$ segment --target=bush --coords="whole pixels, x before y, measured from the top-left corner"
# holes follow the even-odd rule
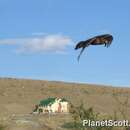
[[[5,128],[1,123],[0,126],[0,130],[4,130]]]
[[[88,127],[90,128],[86,127],[83,127],[82,122],[84,120],[91,120],[95,121],[99,119],[98,118],[99,113],[94,112],[93,108],[91,107],[87,109],[85,109],[83,103],[81,103],[81,105],[77,107],[75,107],[75,106],[71,104],[71,107],[70,112],[72,115],[73,120],[74,128],[78,130],[85,130],[86,129],[91,130],[95,130],[95,127],[92,128]],[[100,127],[96,128],[96,130],[101,130],[98,128]]]
[[[87,109],[85,109],[83,103],[81,103],[81,105],[77,107],[75,107],[75,106],[71,104],[71,107],[70,112],[72,116],[73,121],[71,125],[69,123],[69,127],[70,125],[72,129],[72,125],[74,130],[118,130],[118,127],[117,129],[113,126],[107,127],[109,126],[103,126],[105,127],[99,126],[92,127],[88,126],[85,126],[85,128],[82,124],[82,121],[85,120],[97,121],[102,120],[102,121],[105,120],[115,120],[117,119],[116,115],[110,116],[106,116],[105,118],[101,116],[101,114],[94,111],[95,110],[91,107]],[[128,130],[128,128],[120,128],[120,130]]]
[[[104,117],[99,113],[95,112],[93,108],[91,107],[86,109],[84,106],[84,105],[82,102],[79,106],[75,106],[72,104],[70,104],[70,112],[72,116],[72,122],[67,123],[62,126],[69,129],[80,130],[120,130],[118,129],[123,130],[130,130],[130,127],[113,127],[115,126],[108,127],[104,126],[106,127],[97,126],[93,127],[89,127],[87,126],[83,127],[82,122],[84,120],[88,120],[97,121],[102,120],[100,121],[107,120],[113,120],[113,121],[124,119],[122,120],[127,120],[129,119],[129,115],[127,114],[129,110],[129,98],[128,94],[126,95],[125,96],[124,100],[120,100],[118,96],[119,94],[116,92],[115,91],[112,95],[117,104],[117,107],[114,111],[112,115],[107,115]]]

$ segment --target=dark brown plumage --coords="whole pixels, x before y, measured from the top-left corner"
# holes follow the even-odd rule
[[[82,49],[78,57],[78,62],[79,60],[81,55],[85,48],[89,46],[90,45],[105,45],[105,47],[109,47],[111,45],[113,38],[113,36],[109,34],[105,34],[103,35],[99,35],[89,39],[88,40],[79,42],[76,46],[75,49],[76,50],[80,48],[82,48]]]

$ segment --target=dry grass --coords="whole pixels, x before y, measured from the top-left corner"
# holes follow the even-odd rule
[[[128,99],[130,96],[130,89],[126,88],[115,88],[108,86],[109,87],[102,86],[83,84],[76,84],[60,82],[39,81],[37,80],[27,80],[7,79],[0,79],[0,104],[9,104],[7,105],[14,103],[16,106],[17,102],[20,105],[24,104],[26,106],[27,104],[27,109],[29,106],[29,110],[31,109],[33,105],[39,102],[39,100],[49,97],[64,97],[66,98],[74,104],[77,105],[82,101],[85,105],[85,106],[89,106],[93,107],[98,111],[100,111],[104,113],[111,113],[113,109],[116,109],[118,105],[113,97],[113,92],[116,93],[120,100],[125,100],[126,95]]]
[[[28,80],[8,79],[0,79],[0,118],[4,117],[9,118],[11,115],[16,114],[14,115],[21,114],[26,114],[32,112],[33,106],[38,103],[42,99],[50,97],[64,97],[74,104],[75,106],[79,106],[80,103],[83,102],[85,108],[93,107],[91,108],[93,108],[95,112],[100,112],[102,116],[108,115],[112,116],[115,111],[120,114],[117,115],[121,118],[121,113],[124,113],[121,111],[125,111],[125,115],[130,115],[130,89],[128,88],[119,88],[117,87],[115,88],[111,86],[107,86],[84,84],[69,83],[61,82],[55,82],[36,80]],[[58,123],[56,120],[60,120],[57,117],[54,124]],[[122,107],[124,106],[123,104],[127,105],[127,107]],[[128,117],[122,117],[124,118],[130,118]],[[53,125],[53,120],[52,123]]]

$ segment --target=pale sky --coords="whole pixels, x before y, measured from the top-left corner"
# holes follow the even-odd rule
[[[130,0],[111,0],[107,1],[101,0],[95,1],[97,0],[20,0],[22,1],[14,0],[0,0],[0,60],[1,58],[0,67],[0,77],[5,77],[26,78],[35,79],[52,80],[72,82],[77,82],[97,84],[101,84],[117,86],[130,86],[130,45],[129,41],[130,35]],[[110,48],[106,48],[102,46],[91,46],[86,49],[82,55],[79,64],[77,61],[77,57],[80,51],[75,51],[74,48],[77,43],[82,40],[85,40],[92,37],[96,35],[104,34],[105,33],[109,33],[113,35],[114,39]]]

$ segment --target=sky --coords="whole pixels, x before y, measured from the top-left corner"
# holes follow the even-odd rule
[[[32,79],[51,80],[58,81],[75,82],[84,83],[101,84],[113,86],[125,86],[130,87],[130,45],[129,41],[130,31],[130,14],[129,16],[130,8],[130,0],[111,0],[107,1],[103,0],[34,0],[0,0],[0,69],[0,77],[8,77],[17,78]],[[77,57],[80,51],[81,50],[74,50],[76,44],[80,41],[85,40],[94,36],[107,33],[112,34],[114,38],[112,44],[108,49],[103,46],[91,46],[85,49],[83,53],[79,62],[77,61]]]

